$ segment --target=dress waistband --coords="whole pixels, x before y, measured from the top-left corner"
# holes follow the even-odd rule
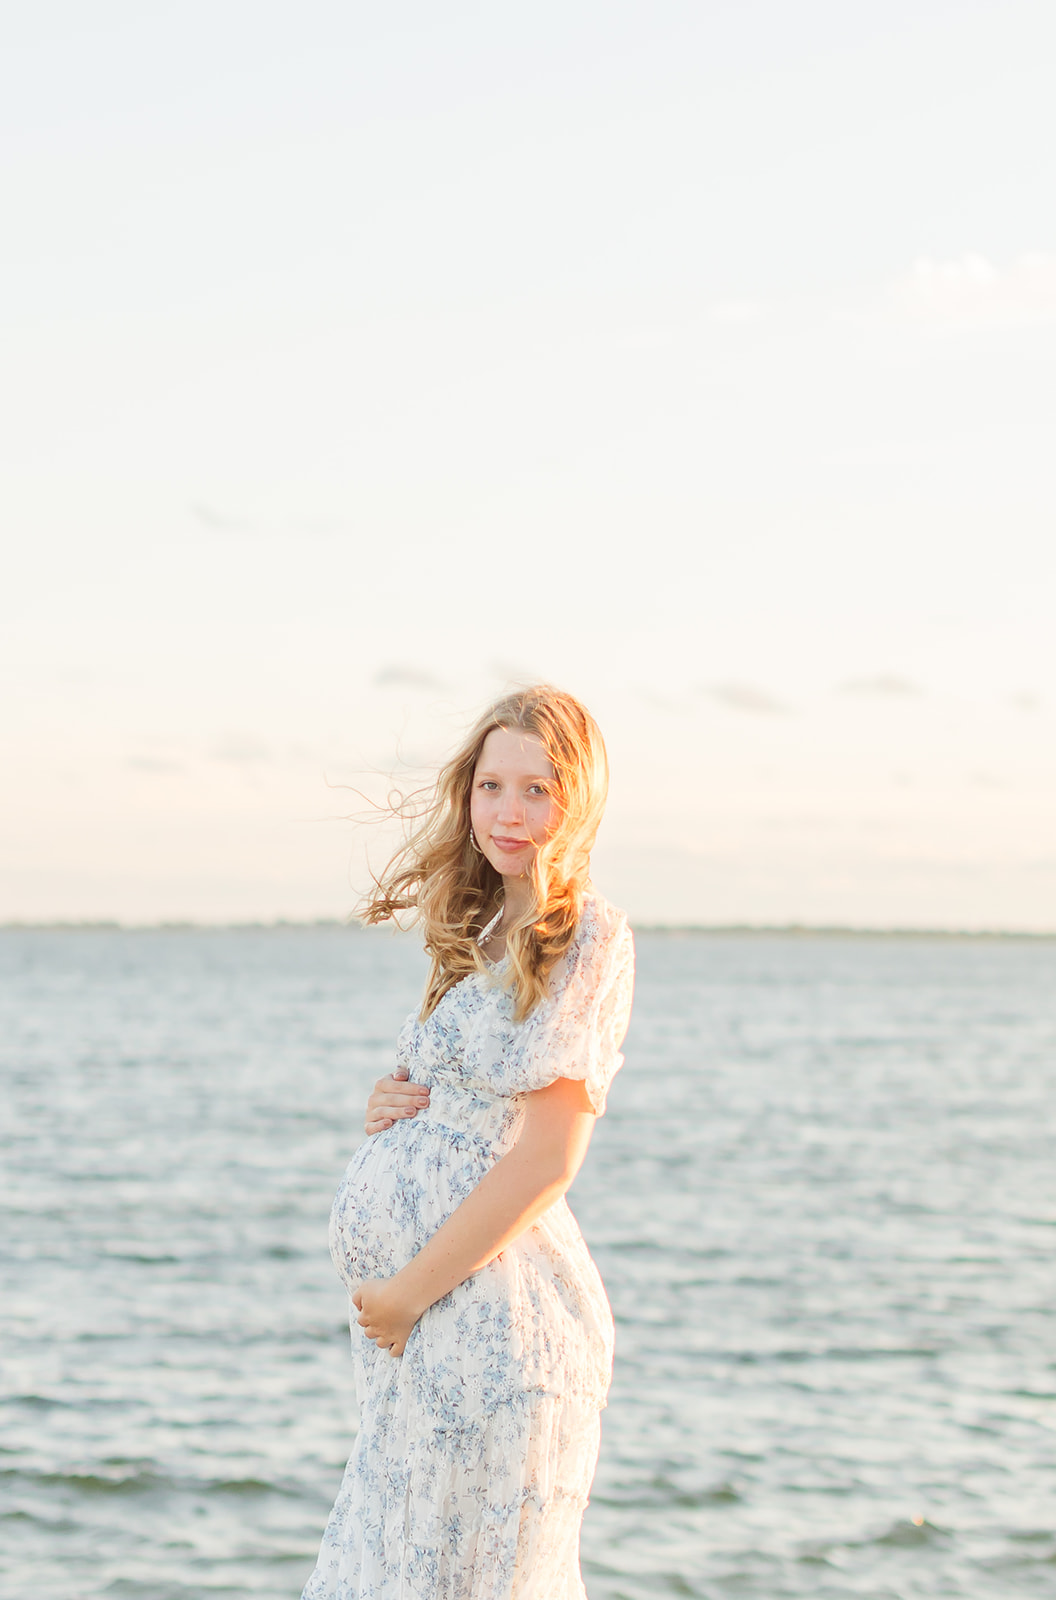
[[[490,1148],[496,1146],[508,1147],[519,1121],[518,1108],[514,1100],[466,1085],[435,1084],[430,1086],[430,1104],[416,1112],[412,1125],[443,1128],[455,1136],[486,1144]]]

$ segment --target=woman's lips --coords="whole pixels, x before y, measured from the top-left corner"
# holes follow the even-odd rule
[[[495,847],[501,850],[510,852],[526,848],[531,842],[527,840],[521,840],[498,837],[493,835],[491,841]]]

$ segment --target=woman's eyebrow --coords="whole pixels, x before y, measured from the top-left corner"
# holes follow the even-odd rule
[[[553,772],[548,774],[535,774],[521,775],[524,782],[554,782],[556,776]],[[482,769],[475,772],[476,780],[486,779],[500,781],[503,775],[490,770]]]

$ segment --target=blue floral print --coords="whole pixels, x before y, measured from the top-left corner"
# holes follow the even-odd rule
[[[579,1529],[597,1459],[599,1420],[611,1376],[613,1327],[604,1288],[572,1213],[562,1199],[494,1260],[428,1308],[397,1360],[367,1340],[349,1307],[360,1429],[303,1600],[585,1600],[578,1555]],[[488,975],[473,974],[448,991],[428,1019],[408,1018],[398,1038],[397,1061],[430,1090],[430,1105],[359,1146],[340,1184],[330,1220],[331,1254],[350,1294],[363,1279],[389,1277],[410,1260],[519,1136],[526,1095],[562,1077],[583,1079],[596,1114],[602,1114],[629,1017],[633,983],[633,941],[624,915],[593,894],[587,897],[572,943],[551,977],[548,995],[518,1024],[499,962]]]

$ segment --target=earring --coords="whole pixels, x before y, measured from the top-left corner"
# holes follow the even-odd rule
[[[479,854],[483,853],[477,843],[472,826],[469,827],[469,841],[474,851]]]

